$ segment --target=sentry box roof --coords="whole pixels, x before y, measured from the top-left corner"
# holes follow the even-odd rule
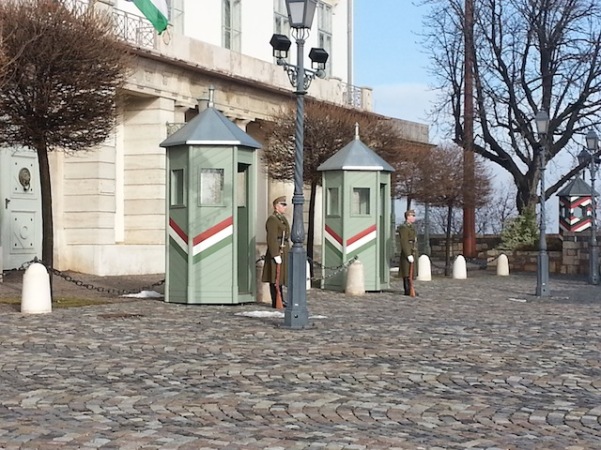
[[[255,139],[242,130],[219,111],[213,107],[209,107],[201,112],[193,119],[177,131],[164,140],[160,145],[162,147],[170,147],[184,145],[205,145],[242,146],[254,148],[260,148],[261,146]]]
[[[332,171],[343,170],[366,171],[377,171],[394,172],[395,169],[376,153],[359,140],[358,134],[356,134],[355,139],[348,144],[327,160],[318,167],[318,171]]]

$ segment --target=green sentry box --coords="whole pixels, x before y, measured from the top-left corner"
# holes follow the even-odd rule
[[[165,302],[189,304],[236,304],[256,302],[256,283],[255,278],[257,158],[256,151],[261,145],[213,107],[210,100],[209,107],[160,144],[166,148],[167,165],[166,198],[166,267]]]
[[[344,291],[346,286],[346,270],[337,271],[332,269],[341,266],[356,256],[363,263],[365,291],[379,291],[389,288],[390,280],[390,259],[392,252],[394,224],[391,196],[391,173],[395,170],[370,148],[360,141],[357,130],[355,139],[322,164],[318,169],[323,172],[322,181],[324,199],[323,204],[324,227],[322,241],[322,288],[337,291]]]

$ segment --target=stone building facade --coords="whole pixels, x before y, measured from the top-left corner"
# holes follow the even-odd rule
[[[163,273],[165,266],[165,152],[159,145],[167,136],[169,128],[185,122],[195,114],[211,86],[215,88],[215,106],[242,129],[262,143],[265,139],[262,124],[273,120],[295,97],[287,75],[274,61],[269,41],[273,32],[287,32],[282,16],[283,0],[254,0],[250,2],[235,0],[169,0],[171,28],[159,37],[131,2],[124,0],[69,0],[73,7],[102,9],[113,15],[116,33],[130,44],[135,55],[135,67],[126,84],[125,97],[115,130],[102,146],[72,156],[58,151],[51,155],[55,236],[55,269],[103,275]],[[316,100],[370,112],[373,108],[371,89],[352,85],[353,0],[321,0],[307,47],[326,45],[332,55],[327,79],[314,79],[308,95]],[[19,168],[23,161],[14,162],[17,156],[32,158],[28,149],[2,149],[0,156],[0,195],[8,200],[0,218],[0,267],[10,269],[41,254],[41,215],[36,200],[38,193],[31,189],[27,213],[16,208],[21,199],[10,200],[16,178],[11,175],[12,166]],[[291,195],[293,186],[273,182],[261,171],[258,188],[257,243],[265,242],[264,223],[273,195]],[[428,143],[428,126],[399,119],[399,126],[407,140]]]

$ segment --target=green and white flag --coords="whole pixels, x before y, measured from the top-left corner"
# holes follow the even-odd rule
[[[159,34],[166,30],[168,23],[168,9],[166,0],[127,0],[133,2],[144,15],[148,19]]]

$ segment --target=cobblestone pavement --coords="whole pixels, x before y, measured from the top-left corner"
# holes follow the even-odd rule
[[[400,297],[396,281],[391,291],[356,297],[313,289],[307,294],[313,327],[299,332],[281,328],[282,318],[249,318],[236,313],[271,310],[263,305],[223,306],[190,306],[167,304],[157,300],[114,299],[107,305],[55,310],[46,315],[22,315],[13,305],[0,311],[0,449],[15,449],[499,449],[601,449],[601,289],[576,279],[551,278],[552,298],[534,298],[535,276],[522,274],[500,277],[485,271],[475,271],[465,280],[437,278],[430,282],[417,282],[419,298]],[[8,275],[0,286],[0,296],[12,296],[18,291],[18,283]],[[94,279],[94,283],[129,283],[128,289],[149,279]],[[55,282],[55,296],[61,293],[64,281]],[[104,295],[83,289],[81,295]]]

